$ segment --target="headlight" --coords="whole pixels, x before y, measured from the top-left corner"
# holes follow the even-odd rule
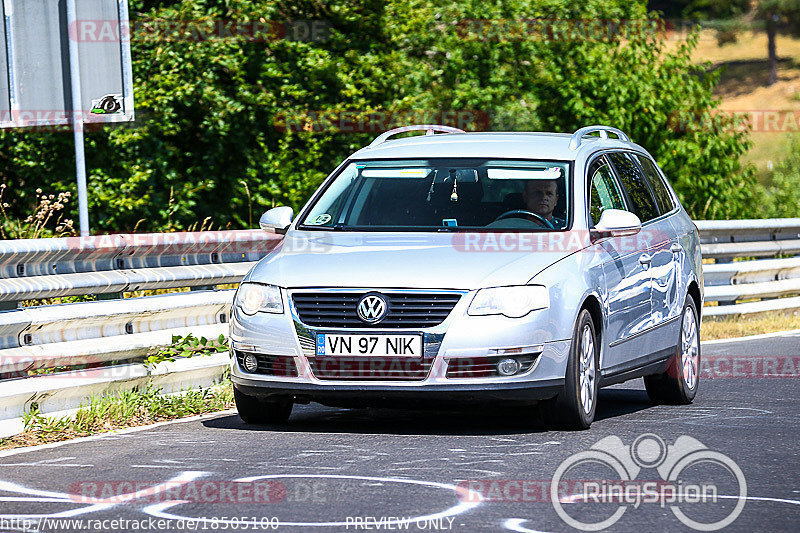
[[[517,318],[524,316],[534,310],[549,308],[550,303],[548,288],[538,285],[516,286],[491,288],[479,290],[469,307],[468,315],[496,315],[501,314],[508,317]]]
[[[239,287],[236,294],[234,305],[247,315],[253,315],[258,312],[277,313],[283,313],[283,306],[280,288],[272,285],[267,285],[255,283],[242,283]]]

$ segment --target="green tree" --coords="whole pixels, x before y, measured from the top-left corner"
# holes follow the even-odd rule
[[[132,45],[137,122],[87,133],[90,215],[95,231],[158,230],[185,228],[209,218],[216,226],[251,227],[262,210],[280,204],[299,207],[339,161],[372,139],[378,132],[347,131],[293,118],[325,113],[474,111],[486,119],[474,128],[569,131],[597,122],[621,127],[656,156],[694,217],[740,217],[749,215],[752,171],[739,167],[738,157],[747,147],[747,133],[734,130],[728,120],[698,120],[714,114],[717,104],[711,94],[716,78],[691,62],[692,39],[673,53],[665,49],[658,19],[648,15],[643,3],[594,0],[571,4],[558,0],[425,1],[419,0],[303,0],[290,2],[275,0],[137,0],[131,3],[133,21],[276,21],[289,32],[287,38],[244,39],[234,38],[187,39],[161,33],[134,35]],[[47,194],[74,190],[72,138],[68,133],[6,132],[0,134],[0,181],[9,186],[5,196],[12,213],[22,218],[35,202],[34,190],[40,186]],[[324,20],[327,30],[318,39],[292,36],[292,21]]]
[[[757,0],[754,12],[759,19],[764,21],[768,40],[768,55],[769,67],[768,86],[776,83],[778,79],[778,59],[776,45],[776,37],[778,33],[784,32],[800,36],[800,0]]]
[[[648,0],[648,9],[661,12],[666,18],[678,18],[702,21],[702,20],[725,19],[740,16],[748,12],[750,8],[751,0]]]
[[[767,201],[763,202],[764,208],[763,216],[771,218],[800,217],[800,137],[796,136],[793,140],[788,156],[776,166],[771,183],[765,190]]]
[[[601,123],[618,126],[653,153],[666,172],[692,216],[700,218],[740,218],[752,215],[753,195],[757,189],[752,168],[742,168],[738,157],[749,148],[748,131],[741,131],[733,119],[717,111],[719,103],[712,93],[719,74],[708,74],[710,65],[694,65],[690,54],[696,45],[696,35],[672,51],[666,50],[661,21],[637,3],[588,2],[566,5],[558,1],[527,3],[467,1],[435,7],[423,2],[395,2],[392,20],[405,21],[394,29],[398,41],[405,44],[403,56],[413,58],[417,67],[414,74],[418,89],[406,98],[407,105],[439,109],[492,109],[493,129],[541,130],[570,132],[589,124]],[[554,27],[542,37],[538,24],[528,33],[507,21],[546,20]],[[436,28],[459,28],[458,21],[488,21],[497,24],[473,24],[475,31],[443,31]],[[606,31],[616,19],[618,31]],[[602,19],[607,25],[591,26]]]

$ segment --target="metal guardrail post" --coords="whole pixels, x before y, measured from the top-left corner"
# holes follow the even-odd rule
[[[727,264],[733,262],[733,257],[721,257],[714,260],[718,264]],[[736,304],[736,299],[732,300],[721,300],[716,303],[720,306],[727,306]]]
[[[123,299],[123,293],[99,293],[95,295],[96,300],[101,301],[112,300]]]

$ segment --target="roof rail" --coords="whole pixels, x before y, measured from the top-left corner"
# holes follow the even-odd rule
[[[392,129],[378,136],[368,147],[376,146],[383,143],[394,135],[401,133],[412,131],[426,131],[426,135],[434,135],[434,132],[453,133],[466,133],[465,131],[454,127],[439,125],[410,125]]]
[[[594,125],[581,128],[574,132],[569,143],[569,148],[572,150],[576,150],[581,144],[583,137],[591,133],[598,132],[601,139],[608,139],[608,133],[614,133],[620,141],[630,142],[630,138],[622,131],[616,128],[600,125]]]

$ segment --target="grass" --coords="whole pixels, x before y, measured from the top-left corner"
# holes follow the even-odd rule
[[[777,312],[761,313],[750,316],[739,316],[719,318],[704,318],[701,327],[701,341],[730,338],[776,332],[796,329],[800,329],[800,311],[794,312]]]
[[[55,442],[107,432],[112,430],[151,424],[157,422],[228,409],[233,406],[233,390],[229,380],[225,380],[220,386],[209,389],[187,391],[177,395],[162,396],[159,389],[149,387],[143,390],[124,391],[112,396],[93,398],[88,405],[83,406],[72,416],[54,418],[42,416],[36,408],[25,416],[25,429],[23,433],[0,440],[0,450]]]

